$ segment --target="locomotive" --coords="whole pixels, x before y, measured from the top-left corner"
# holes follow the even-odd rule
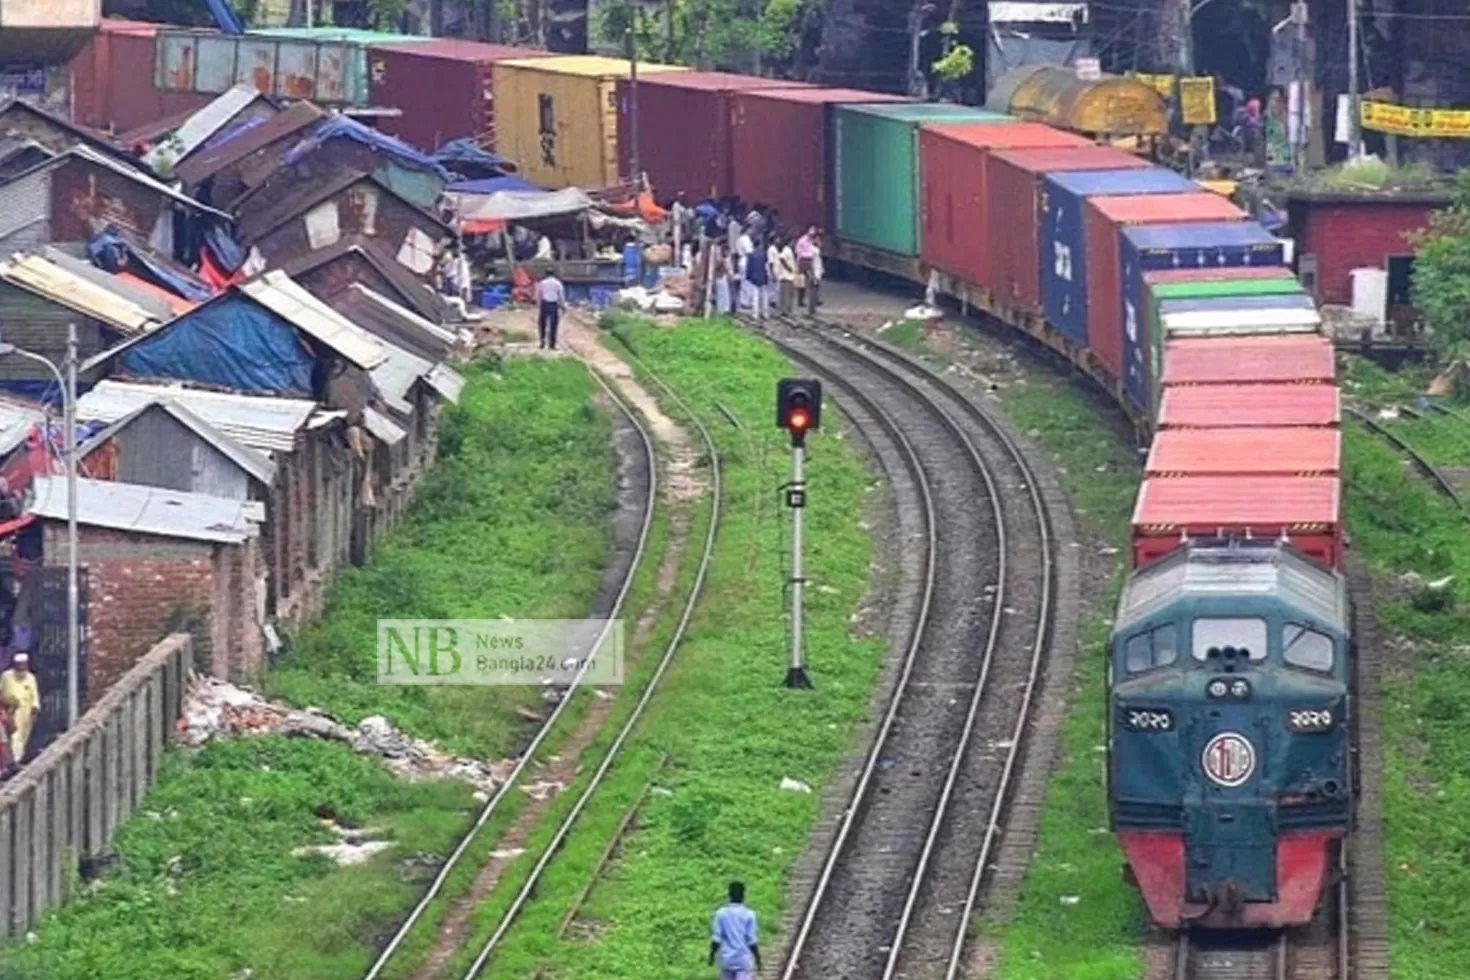
[[[1189,541],[1171,554],[1130,574],[1120,599],[1109,654],[1109,816],[1153,920],[1164,927],[1281,928],[1309,923],[1349,827],[1351,800],[1349,685],[1351,606],[1344,577],[1285,544],[1254,541]]]

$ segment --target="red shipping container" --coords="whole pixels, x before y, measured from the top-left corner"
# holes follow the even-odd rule
[[[1000,151],[990,154],[985,192],[986,230],[991,241],[1004,246],[990,250],[990,274],[983,282],[1001,301],[1039,311],[1041,307],[1039,221],[1043,174],[1064,171],[1133,169],[1152,166],[1142,158],[1108,147],[1089,146],[1081,147]]]
[[[1341,417],[1339,388],[1332,384],[1209,384],[1203,385],[1165,386],[1161,400],[1157,424],[1160,429],[1285,426],[1338,426]]]
[[[1268,540],[1286,539],[1289,544],[1327,566],[1335,567],[1341,555],[1340,482],[1337,477],[1211,477],[1147,478],[1141,488],[1132,519],[1134,567],[1140,567],[1175,550],[1184,538],[1245,537]]]
[[[375,107],[397,108],[403,111],[400,117],[382,117],[378,129],[430,152],[452,140],[462,138],[482,138],[494,132],[492,66],[500,60],[535,57],[549,52],[456,39],[438,39],[419,42],[404,42],[370,46],[367,55],[370,103]]]
[[[1259,383],[1298,383],[1331,382],[1335,380],[1335,362],[1331,340],[1318,335],[1299,336],[1194,338],[1169,341],[1165,349],[1162,382],[1165,386],[1189,384],[1237,384],[1244,380]]]
[[[929,265],[960,276],[970,282],[990,287],[990,263],[984,193],[990,153],[997,150],[1084,147],[1093,145],[1080,136],[1037,123],[1019,122],[1007,125],[956,123],[927,126],[921,129],[919,142],[921,191],[921,259]]]
[[[130,131],[181,112],[198,110],[213,100],[211,95],[188,92],[163,92],[155,87],[156,37],[165,24],[109,19],[103,19],[100,30],[69,65],[73,104],[72,113],[73,121],[98,130],[119,133]]]
[[[735,193],[748,202],[768,204],[778,211],[777,223],[792,231],[812,225],[828,228],[836,227],[832,216],[833,196],[828,193],[832,169],[831,151],[828,140],[831,109],[833,105],[912,101],[904,97],[849,89],[819,88],[786,88],[734,93],[735,110],[733,132]]]
[[[1294,278],[1295,274],[1287,267],[1238,266],[1209,268],[1161,270],[1144,273],[1144,283],[1149,286],[1188,282],[1210,282]]]
[[[680,72],[640,76],[638,84],[639,109],[638,122],[640,169],[647,173],[657,199],[670,202],[682,192],[690,204],[735,193],[735,172],[732,141],[736,92],[775,89],[810,88],[789,81],[719,72]],[[620,172],[632,176],[631,80],[618,79],[619,106],[618,133]]]
[[[1119,229],[1123,225],[1234,221],[1247,219],[1247,214],[1218,194],[1202,191],[1198,193],[1094,197],[1087,199],[1083,209],[1084,238],[1087,251],[1086,279],[1089,345],[1116,378],[1124,377],[1124,348],[1122,298],[1122,265]]]
[[[1217,429],[1175,429],[1156,433],[1144,472],[1148,477],[1203,476],[1267,476],[1284,475],[1307,476],[1336,475],[1341,471],[1341,435],[1338,429],[1293,427]]]

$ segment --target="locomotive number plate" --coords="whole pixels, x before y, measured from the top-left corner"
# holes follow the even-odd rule
[[[1243,785],[1253,773],[1256,766],[1256,755],[1252,743],[1243,735],[1233,732],[1225,732],[1217,735],[1210,740],[1204,749],[1201,760],[1205,774],[1214,782],[1223,787],[1232,788]]]
[[[1331,709],[1316,710],[1305,709],[1290,711],[1288,717],[1289,726],[1291,730],[1299,732],[1315,732],[1329,730],[1333,725],[1334,719]]]
[[[1153,731],[1166,732],[1172,730],[1172,718],[1169,712],[1165,711],[1143,710],[1130,710],[1127,713],[1126,723],[1128,728],[1138,731]]]

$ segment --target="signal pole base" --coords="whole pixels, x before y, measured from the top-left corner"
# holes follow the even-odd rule
[[[789,668],[785,678],[784,686],[790,689],[813,689],[813,685],[804,667],[794,666]]]

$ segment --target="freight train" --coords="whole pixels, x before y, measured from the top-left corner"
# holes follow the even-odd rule
[[[446,106],[495,134],[496,148],[539,184],[601,186],[629,176],[635,158],[661,199],[734,195],[773,206],[785,227],[824,226],[835,265],[906,277],[1038,339],[1107,389],[1152,447],[1132,518],[1132,569],[1120,597],[1108,653],[1108,788],[1111,822],[1153,921],[1163,926],[1289,927],[1311,920],[1351,823],[1350,729],[1351,615],[1342,562],[1340,409],[1332,345],[1311,300],[1288,270],[1284,244],[1228,201],[1169,171],[1071,132],[994,111],[766,79],[640,64],[635,93],[627,62],[422,40],[374,47],[362,54],[375,102],[416,101],[411,112],[381,125],[418,141],[480,135],[456,130]],[[194,42],[159,35],[157,77],[168,81],[169,46]]]

